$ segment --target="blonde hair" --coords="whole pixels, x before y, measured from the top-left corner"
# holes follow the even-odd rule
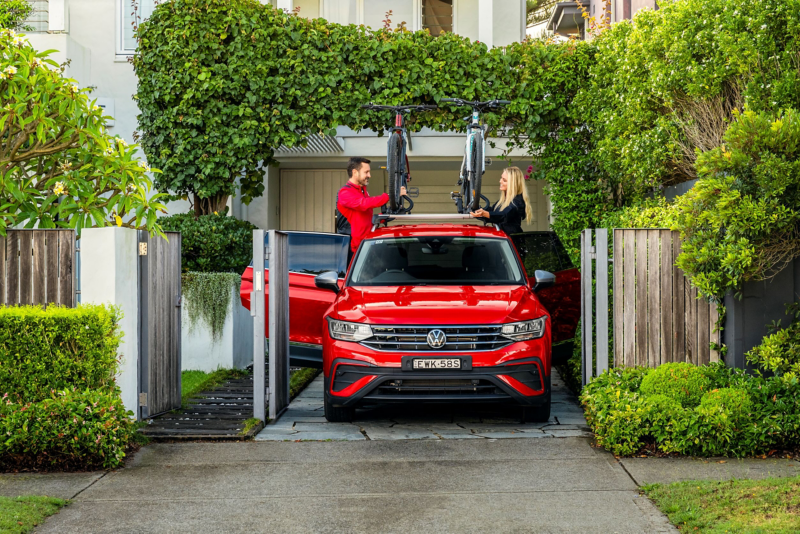
[[[517,195],[521,194],[525,203],[525,221],[531,223],[533,218],[532,215],[532,206],[529,197],[523,173],[518,167],[512,166],[504,170],[507,176],[507,186],[506,191],[502,191],[497,205],[499,210],[505,209],[513,200]]]

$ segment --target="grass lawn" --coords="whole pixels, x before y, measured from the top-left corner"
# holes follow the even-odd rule
[[[185,406],[190,398],[203,391],[209,389],[230,379],[242,377],[248,375],[247,371],[232,369],[219,369],[210,373],[195,370],[181,371],[182,404]]]
[[[688,481],[666,485],[656,484],[643,487],[644,491],[682,532],[706,532],[791,533],[800,532],[800,477],[758,480],[704,481]]]
[[[290,398],[294,398],[297,394],[321,372],[319,369],[309,368],[302,368],[290,374]]]
[[[45,518],[58,512],[60,508],[67,503],[63,500],[49,497],[31,496],[25,496],[16,498],[0,497],[0,533],[26,533],[32,531],[34,527],[42,523]]]

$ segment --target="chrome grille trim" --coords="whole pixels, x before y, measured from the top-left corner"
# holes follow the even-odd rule
[[[474,352],[481,352],[497,350],[510,345],[513,341],[502,336],[502,325],[404,325],[400,326],[382,325],[371,325],[373,336],[359,343],[364,346],[377,351],[390,352],[440,353],[469,351]],[[427,343],[426,337],[429,331],[434,329],[439,329],[444,331],[447,338],[446,344],[440,349],[432,349]]]

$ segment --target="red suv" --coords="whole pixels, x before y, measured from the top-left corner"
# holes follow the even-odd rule
[[[491,226],[426,224],[389,226],[373,230],[360,246],[346,275],[347,235],[289,232],[290,304],[290,354],[293,365],[312,366],[320,360],[325,380],[325,417],[330,421],[351,421],[357,405],[396,402],[501,402],[521,404],[525,421],[547,421],[550,413],[552,342],[567,341],[562,350],[568,355],[579,315],[579,276],[553,232],[531,232],[510,237]],[[243,304],[248,308],[253,275],[250,268],[244,273],[241,294]],[[529,280],[525,267],[536,272]]]

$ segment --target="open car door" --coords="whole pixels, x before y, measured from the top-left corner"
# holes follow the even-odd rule
[[[350,244],[350,236],[337,234],[308,232],[286,232],[288,236],[288,250],[290,317],[290,365],[300,367],[311,367],[322,368],[322,354],[323,316],[333,302],[336,295],[332,291],[319,289],[315,286],[314,277],[326,271],[337,271],[341,280],[345,277],[347,266],[347,254]],[[249,310],[253,281],[252,263],[241,276],[240,296],[242,305]],[[267,333],[269,312],[269,265],[266,261],[265,286]],[[268,236],[265,236],[265,244],[268,244]]]
[[[515,245],[530,279],[537,269],[551,272],[556,275],[556,282],[553,287],[542,289],[536,295],[551,315],[552,322],[553,364],[562,364],[571,356],[574,346],[574,339],[581,312],[580,303],[580,272],[571,262],[564,247],[554,232],[541,231],[516,234],[510,236]]]

